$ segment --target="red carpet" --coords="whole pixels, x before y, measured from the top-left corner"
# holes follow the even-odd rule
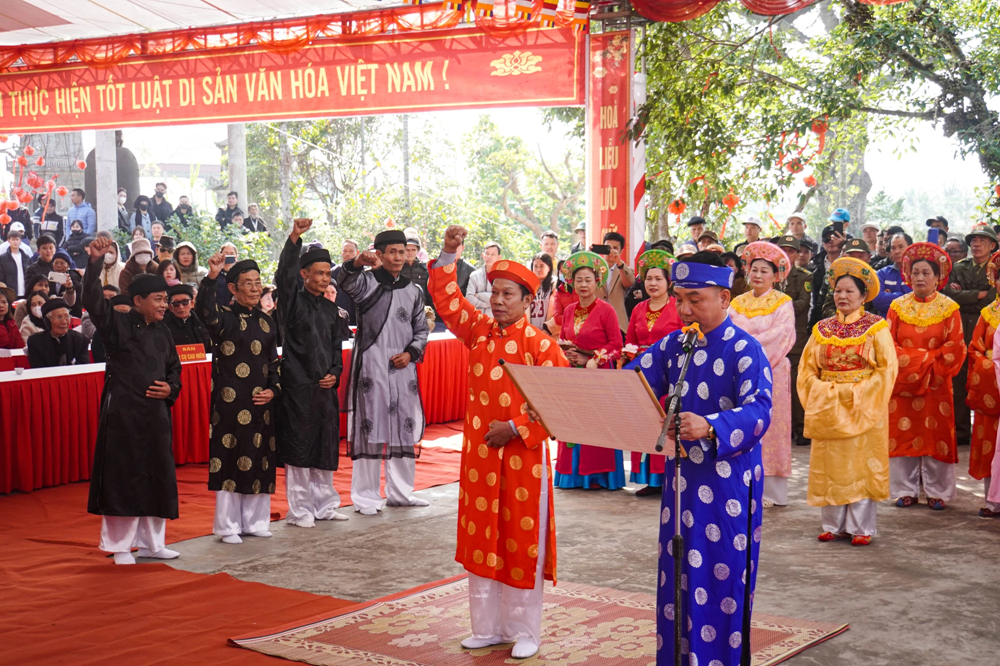
[[[166,564],[143,564],[131,567],[116,567],[96,549],[101,518],[86,513],[88,483],[76,483],[0,497],[0,586],[2,590],[3,620],[0,624],[0,665],[70,663],[75,665],[120,663],[137,664],[275,664],[274,658],[227,646],[226,638],[322,614],[331,614],[353,602],[237,580],[226,574],[208,576],[176,570]],[[174,542],[211,533],[215,494],[207,490],[207,465],[188,465],[177,468],[181,518],[167,523],[167,542]],[[428,427],[422,457],[417,461],[416,488],[421,489],[457,481],[459,472],[461,423]],[[345,503],[349,504],[351,461],[343,458],[333,480]],[[283,473],[280,468],[271,510],[283,516],[286,510]]]

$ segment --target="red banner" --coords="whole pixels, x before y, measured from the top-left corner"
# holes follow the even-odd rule
[[[6,133],[18,133],[173,124],[264,121],[281,119],[362,115],[509,106],[559,106],[584,104],[584,34],[569,28],[538,28],[500,39],[476,29],[388,37],[384,35],[334,43],[315,42],[296,51],[280,53],[258,47],[239,47],[209,54],[188,53],[171,56],[131,58],[118,65],[99,69],[80,64],[63,65],[34,71],[0,73],[0,125]]]
[[[590,93],[588,106],[587,149],[589,174],[588,203],[589,237],[592,243],[600,243],[604,233],[613,231],[622,234],[627,240],[621,256],[630,258],[629,241],[629,230],[632,205],[632,191],[629,184],[629,146],[625,134],[630,112],[630,32],[590,35]]]

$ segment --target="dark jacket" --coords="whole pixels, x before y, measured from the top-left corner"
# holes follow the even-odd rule
[[[195,215],[193,207],[189,205],[183,209],[182,205],[178,205],[173,212],[177,217],[180,223],[185,226],[190,222],[189,218]]]
[[[332,274],[332,279],[337,285],[337,292],[336,305],[348,314],[349,325],[357,326],[356,307],[353,301],[344,290],[339,287],[339,281],[341,277],[342,269],[342,265],[333,269]]]
[[[29,336],[27,344],[29,364],[33,368],[38,368],[85,364],[90,363],[89,341],[85,335],[71,329],[60,339],[54,338],[48,329]]]
[[[81,231],[82,232],[74,232],[64,239],[62,246],[71,257],[75,266],[86,266],[88,260],[86,247],[93,241],[93,238]]]
[[[471,264],[460,258],[457,262],[457,281],[463,296],[466,295],[470,278],[475,269]]]
[[[973,258],[969,257],[955,263],[949,278],[949,285],[941,292],[959,304],[965,342],[969,343],[983,308],[992,303],[996,296],[996,289],[989,284],[986,267],[989,262],[977,266]],[[985,298],[979,299],[979,292],[985,292]]]
[[[411,264],[404,264],[400,274],[419,286],[424,293],[424,302],[428,305],[432,304],[428,291],[429,272],[426,264],[417,259]]]
[[[52,270],[52,262],[47,262],[39,258],[26,269],[26,279],[30,279],[36,275],[47,276]]]
[[[25,208],[21,207],[7,212],[10,218],[10,222],[6,224],[0,223],[0,240],[6,241],[9,233],[10,226],[16,222],[20,222],[24,228],[24,234],[23,239],[26,241],[32,238],[33,227],[29,213]]]
[[[808,319],[811,304],[812,276],[809,271],[798,267],[792,267],[784,282],[779,285],[779,290],[786,294],[792,299],[795,318],[796,342],[788,356],[797,359],[801,356],[802,351],[808,339],[809,331]]]
[[[0,282],[4,283],[16,292],[18,289],[18,283],[17,274],[19,271],[14,257],[12,248],[8,247],[6,251],[0,254]],[[25,286],[27,282],[27,273],[29,262],[29,257],[25,253],[21,252],[21,263],[20,272],[24,278]],[[18,298],[25,294],[17,294]],[[12,303],[8,306],[13,307]]]
[[[212,352],[212,341],[208,330],[193,310],[187,320],[182,320],[169,311],[165,315],[163,322],[171,332],[174,339],[175,345],[194,344],[202,344],[207,354]]]
[[[253,219],[249,217],[246,217],[243,222],[243,230],[247,232],[260,232],[267,233],[268,230],[263,218],[259,218]]]
[[[239,214],[243,215],[243,211],[237,206],[231,209],[227,206],[219,208],[215,217],[216,221],[219,223],[220,229],[225,229],[225,227],[231,224],[233,215],[238,212]]]
[[[152,260],[146,265],[145,270],[140,266],[134,256],[129,258],[121,272],[119,279],[119,288],[122,293],[126,293],[128,288],[135,276],[144,273],[156,274],[158,267],[158,262]]]
[[[168,229],[170,228],[168,221],[174,212],[174,208],[172,204],[164,198],[160,203],[157,203],[154,195],[154,197],[150,199],[150,212],[154,215],[157,220],[164,222],[164,226]]]

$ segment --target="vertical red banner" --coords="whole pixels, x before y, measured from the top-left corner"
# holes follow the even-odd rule
[[[588,210],[589,237],[591,243],[600,243],[605,233],[612,231],[622,234],[626,240],[623,257],[631,257],[629,232],[632,199],[629,178],[630,157],[625,133],[630,113],[631,67],[630,32],[591,34],[589,52],[589,83],[587,141],[588,167],[589,171]]]

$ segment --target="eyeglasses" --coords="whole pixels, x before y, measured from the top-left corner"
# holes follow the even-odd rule
[[[188,306],[192,301],[188,298],[170,302],[171,307],[179,307]]]

